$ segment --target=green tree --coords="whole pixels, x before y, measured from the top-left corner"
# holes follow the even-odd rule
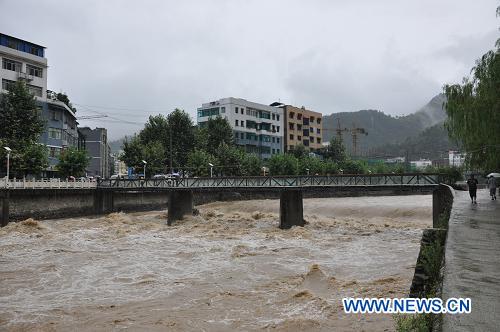
[[[0,140],[1,146],[9,146],[12,150],[10,161],[10,168],[12,176],[22,177],[28,174],[38,175],[47,165],[47,150],[38,144],[38,140],[45,127],[45,123],[41,118],[37,110],[36,102],[34,97],[29,91],[25,83],[21,81],[17,81],[7,87],[8,92],[0,96]],[[2,148],[0,151],[0,158],[5,161],[6,155],[6,151]]]
[[[219,147],[223,144],[230,146],[234,145],[233,131],[228,121],[220,116],[215,117],[217,118],[211,118],[201,130],[204,131],[203,135],[206,135],[206,151],[210,153],[215,155]]]
[[[124,162],[128,167],[133,167],[136,173],[141,172],[142,165],[142,160],[144,160],[144,148],[139,137],[136,135],[129,139],[126,136],[123,146],[123,153],[119,156],[120,160]]]
[[[275,154],[268,160],[268,164],[269,170],[271,175],[297,175],[298,173],[299,162],[297,158],[290,154]]]
[[[341,163],[346,161],[347,159],[347,154],[345,148],[343,144],[340,140],[335,137],[333,137],[330,141],[328,146],[319,152],[325,159],[329,159],[337,163]]]
[[[496,170],[500,168],[500,155],[499,151],[500,133],[500,40],[498,40],[495,49],[488,52],[476,61],[476,65],[472,70],[472,78],[464,77],[462,84],[445,85],[444,90],[447,100],[444,105],[448,118],[445,124],[451,138],[459,141],[466,152],[466,161],[469,166],[485,170]],[[500,13],[500,7],[497,7],[497,14]]]
[[[341,165],[341,169],[343,170],[343,174],[362,174],[367,173],[367,170],[366,165],[359,161],[355,160],[345,160]]]
[[[249,153],[243,153],[243,157],[241,163],[241,175],[246,176],[256,176],[260,175],[262,166],[262,163],[260,159],[257,155]]]
[[[326,161],[323,161],[324,166],[323,167],[325,176],[326,175],[334,175],[339,173],[339,167],[337,163],[333,161],[329,160],[324,160]]]
[[[136,172],[142,174],[144,169],[144,165],[142,162],[143,159],[147,162],[146,169],[146,178],[150,177],[156,174],[165,173],[166,169],[164,146],[158,141],[153,141],[141,147],[142,149],[142,157],[139,165],[136,165]]]
[[[173,166],[178,169],[186,165],[189,153],[195,149],[195,141],[194,126],[189,114],[183,110],[177,109],[167,116],[168,128],[168,139],[164,143],[166,155],[166,159],[170,161],[170,136],[172,139],[172,150]]]
[[[59,159],[59,163],[57,164],[56,168],[60,173],[63,177],[72,176],[76,177],[85,175],[85,170],[89,163],[91,158],[87,154],[87,150],[79,150],[74,147],[69,147],[61,152]]]
[[[234,146],[221,143],[218,148],[215,156],[217,157],[218,163],[219,172],[224,176],[238,176],[242,175],[242,162],[244,158],[245,153],[238,148]]]
[[[187,169],[191,174],[193,176],[203,176],[205,177],[210,175],[210,168],[209,163],[216,165],[217,161],[215,157],[204,150],[199,150],[197,149],[189,153],[188,158],[187,165]]]
[[[299,159],[306,158],[304,157],[308,156],[308,152],[306,148],[303,144],[299,144],[295,146],[294,149],[290,150],[288,153],[293,155],[294,156]]]
[[[309,172],[309,175],[314,175],[318,174],[319,175],[324,173],[324,164],[319,158],[315,157],[308,156],[306,157],[301,158],[303,159],[299,159],[299,174],[303,175],[307,175]]]

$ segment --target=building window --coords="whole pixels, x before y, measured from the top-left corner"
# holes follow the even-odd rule
[[[272,113],[272,120],[275,120],[275,115],[276,114]]]
[[[321,124],[321,118],[318,118],[317,120],[317,124]]]
[[[276,142],[279,143],[280,143],[280,138],[278,138],[280,137],[276,138]]]
[[[3,57],[2,64],[2,68],[8,70],[19,72],[21,72],[22,63],[4,58]]]
[[[304,140],[303,143],[304,146],[309,146],[309,140]]]
[[[239,137],[239,133],[237,132],[235,132],[235,138],[238,139]]]
[[[290,119],[293,119],[295,114],[294,112],[290,112],[289,115]]]
[[[60,154],[61,149],[56,147],[50,147],[49,154],[50,157],[54,158],[58,158]]]
[[[302,139],[302,138],[299,134],[297,137],[297,140],[301,141]]]
[[[294,140],[294,135],[292,134],[290,134],[289,137],[290,140]]]
[[[317,137],[317,143],[320,144],[321,144],[321,138],[319,137]]]
[[[235,107],[235,113],[238,113],[238,107]]]
[[[321,133],[321,129],[319,128],[317,128],[316,133],[319,134]]]
[[[280,130],[280,126],[277,126],[276,128],[276,132],[278,132],[279,134]]]
[[[225,107],[221,107],[221,113],[225,113]]]
[[[37,86],[29,85],[27,85],[29,92],[34,95],[40,97],[42,97],[42,88]]]
[[[274,125],[272,125],[272,132],[276,132],[276,126]]]
[[[276,149],[276,153],[279,154],[280,153],[280,149]]]
[[[239,121],[237,120],[235,120],[235,126],[239,126]]]
[[[314,128],[312,127],[310,127],[309,130],[312,134],[314,132]]]
[[[275,137],[272,137],[272,143],[275,143]]]
[[[30,75],[42,78],[43,69],[42,68],[30,65],[27,65],[26,68],[27,73]]]
[[[241,120],[241,127],[244,127],[244,120]]]
[[[275,154],[275,149],[273,147],[272,152],[272,154]]]
[[[297,114],[297,119],[300,120],[302,119],[302,114],[300,113]]]
[[[61,116],[62,114],[58,111],[53,111],[55,110],[51,111],[51,119],[55,121],[57,121],[61,120]]]
[[[315,118],[314,116],[310,116],[310,121],[313,122],[314,122]]]
[[[58,128],[49,128],[48,131],[49,138],[56,139],[61,139],[61,130]]]
[[[297,124],[297,128],[298,130],[302,130],[302,125],[301,124]]]
[[[294,130],[295,128],[294,123],[290,122],[289,124],[289,128],[290,130]]]
[[[2,79],[2,89],[7,90],[8,90],[11,85],[15,83],[15,81],[8,80],[4,79]]]
[[[278,115],[276,115],[276,120],[279,121],[280,120],[280,116]]]
[[[200,110],[198,110],[198,117],[202,117],[213,116],[219,115],[219,109],[217,106],[216,108],[212,108]]]

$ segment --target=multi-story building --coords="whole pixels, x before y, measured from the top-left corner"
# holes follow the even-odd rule
[[[276,102],[270,105],[283,109],[284,113],[284,119],[283,123],[285,140],[284,145],[285,151],[293,150],[297,145],[301,144],[305,146],[308,151],[315,151],[322,148],[322,115],[321,113],[308,110],[303,106],[301,108]]]
[[[85,149],[91,159],[89,164],[86,170],[87,176],[92,176],[96,177],[109,178],[111,174],[112,165],[111,150],[107,141],[107,130],[104,128],[100,128],[92,129],[88,127],[78,128],[80,147]]]
[[[51,176],[58,162],[58,158],[62,149],[71,146],[76,146],[78,142],[77,123],[74,112],[64,103],[55,99],[54,95],[47,95],[47,71],[48,65],[45,56],[45,47],[10,36],[0,33],[0,55],[2,66],[0,70],[1,88],[1,92],[5,93],[9,85],[18,80],[23,80],[31,93],[35,96],[36,102],[42,117],[46,122],[46,127],[40,138],[40,142],[48,147],[49,151],[49,168],[46,170],[45,175]]]
[[[229,97],[202,104],[202,107],[198,108],[197,121],[198,125],[203,126],[210,118],[214,118],[218,116],[227,119],[233,130],[236,144],[245,148],[245,151],[256,154],[262,159],[267,159],[276,154],[283,153],[283,110],[279,108],[252,102],[242,99]]]

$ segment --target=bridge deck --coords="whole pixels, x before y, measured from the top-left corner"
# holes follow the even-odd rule
[[[194,178],[135,180],[103,180],[99,182],[98,187],[112,189],[163,189],[167,190],[178,189],[193,189],[191,190],[219,188],[220,189],[276,189],[295,188],[299,189],[333,187],[385,187],[403,186],[422,187],[434,186],[443,181],[443,175],[436,174],[410,173],[412,174],[350,175],[324,176],[291,176],[276,177],[272,176],[262,177],[224,177],[202,178]]]

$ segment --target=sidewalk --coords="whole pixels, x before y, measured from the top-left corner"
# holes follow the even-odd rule
[[[453,209],[450,219],[449,228],[446,246],[443,288],[443,300],[453,297],[472,298],[472,314],[449,315],[443,315],[443,331],[499,331],[500,325],[497,320],[500,316],[500,200],[491,202],[488,189],[478,190],[478,205],[472,205],[467,191],[455,191],[455,197]]]

